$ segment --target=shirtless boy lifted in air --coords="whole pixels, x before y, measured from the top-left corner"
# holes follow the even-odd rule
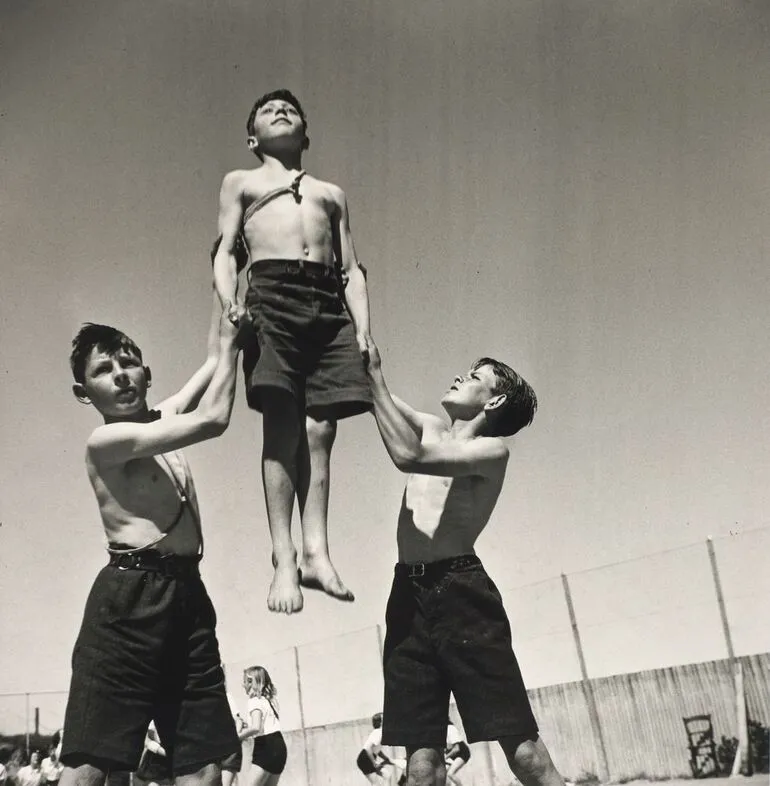
[[[178,392],[150,411],[145,398],[151,379],[140,349],[128,336],[110,326],[86,324],[74,339],[71,363],[75,383],[72,390],[82,403],[92,404],[105,421],[87,439],[86,466],[98,503],[108,544],[109,562],[97,576],[90,593],[72,659],[72,672],[61,757],[64,766],[60,786],[102,786],[109,771],[133,771],[137,767],[150,720],[154,721],[177,783],[188,786],[219,786],[221,760],[241,749],[227,699],[215,628],[215,613],[198,571],[204,546],[195,488],[181,448],[222,434],[228,425],[234,396],[236,362],[235,327],[214,303],[207,361]]]
[[[492,514],[504,480],[509,450],[499,437],[512,435],[531,422],[537,406],[533,389],[511,368],[489,357],[478,360],[465,375],[457,376],[440,401],[451,422],[417,411],[389,393],[383,374],[378,349],[370,338],[368,345],[375,418],[385,446],[396,467],[409,474],[398,520],[398,561],[387,609],[384,654],[385,687],[383,744],[407,747],[409,786],[434,786],[445,782],[444,749],[450,691],[454,694],[468,741],[498,740],[516,777],[526,786],[565,786],[540,737],[512,647],[510,626],[498,591],[475,554],[474,545]]]
[[[223,306],[234,322],[250,321],[255,333],[253,344],[244,348],[244,369],[248,405],[263,414],[262,474],[275,571],[266,603],[272,611],[290,613],[300,611],[304,603],[300,585],[321,590],[341,600],[354,600],[330,561],[327,530],[330,455],[336,432],[336,421],[371,409],[371,398],[363,362],[370,321],[365,277],[357,261],[350,229],[346,196],[338,186],[315,179],[302,169],[302,153],[308,146],[306,117],[297,99],[287,89],[265,94],[255,104],[247,120],[248,144],[263,164],[256,169],[232,171],[224,177],[220,195],[219,231],[222,237],[214,258],[214,282]],[[252,263],[247,274],[248,286],[243,304],[237,299],[239,250],[244,241]],[[302,553],[298,570],[296,550],[291,535],[291,518],[296,496],[302,524]],[[339,293],[344,279],[344,299]]]

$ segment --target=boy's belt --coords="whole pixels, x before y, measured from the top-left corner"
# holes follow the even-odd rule
[[[395,569],[397,575],[407,576],[411,578],[419,578],[434,579],[451,572],[481,565],[481,560],[475,555],[462,555],[460,556],[429,562],[397,563]]]
[[[338,274],[334,265],[300,259],[271,259],[257,261],[252,264],[247,272],[247,278],[250,282],[252,275],[257,274],[260,268],[278,269],[291,275],[302,276],[311,279],[336,278]]]
[[[200,555],[184,556],[173,554],[164,554],[155,550],[148,550],[130,554],[111,553],[108,564],[122,570],[146,570],[160,573],[167,576],[198,576],[199,570]]]

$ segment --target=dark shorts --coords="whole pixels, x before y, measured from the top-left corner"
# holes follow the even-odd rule
[[[454,694],[468,741],[496,740],[504,736],[537,733],[537,727],[512,645],[510,627],[499,592],[475,555],[468,555],[419,566],[397,564],[386,614],[387,633],[384,648],[385,694],[383,712],[383,745],[430,746],[443,749],[445,744],[450,692]]]
[[[242,764],[242,751],[240,748],[238,751],[231,754],[224,758],[220,763],[222,771],[238,772],[241,770]]]
[[[139,765],[134,774],[145,781],[158,783],[169,782],[173,781],[173,775],[171,771],[171,765],[167,757],[146,749],[141,756]]]
[[[140,763],[135,773],[140,779],[150,782],[160,783],[173,781],[173,774],[167,757],[145,749],[141,758]],[[223,759],[220,764],[222,770],[238,773],[242,765],[242,753],[239,749],[238,753],[233,753]]]
[[[357,756],[356,763],[360,771],[365,775],[376,773],[378,771],[373,764],[371,759],[365,750],[362,749]]]
[[[277,775],[283,773],[287,760],[287,749],[284,738],[281,732],[274,732],[269,734],[254,737],[252,763],[260,767],[267,772]]]
[[[72,676],[66,712],[62,762],[72,767],[87,762],[116,769],[135,770],[139,762],[149,721],[153,719],[174,774],[192,773],[205,764],[216,762],[241,749],[225,692],[224,677],[215,631],[216,615],[198,571],[197,558],[163,560],[163,570],[129,569],[108,565],[99,572],[87,600],[82,626],[72,655]]]
[[[371,410],[372,399],[364,365],[356,342],[354,327],[341,297],[340,281],[333,266],[294,260],[262,260],[252,265],[247,273],[249,282],[245,303],[253,328],[253,339],[244,343],[243,362],[247,399],[250,408],[263,411],[262,394],[266,388],[278,388],[290,394],[308,414],[318,419],[339,419]]]

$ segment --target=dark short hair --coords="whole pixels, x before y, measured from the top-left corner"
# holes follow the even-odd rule
[[[260,97],[254,104],[248,117],[246,126],[248,136],[254,136],[255,130],[254,123],[257,112],[263,106],[269,102],[276,99],[285,101],[290,104],[296,109],[300,116],[303,124],[303,130],[307,132],[307,117],[299,101],[288,89],[282,88],[267,93]]]
[[[142,361],[142,351],[135,342],[123,332],[113,327],[95,323],[85,323],[72,341],[72,351],[70,357],[70,365],[75,381],[82,384],[85,380],[85,370],[88,359],[93,349],[97,347],[111,355],[122,349],[132,352]]]
[[[474,371],[483,366],[488,366],[492,369],[497,381],[494,391],[495,395],[506,395],[506,400],[500,407],[487,411],[487,419],[492,435],[497,436],[512,436],[523,428],[531,424],[537,409],[537,398],[533,389],[521,376],[506,364],[489,357],[482,357],[475,361],[471,367]]]
[[[373,728],[376,729],[380,728],[382,726],[383,714],[379,712],[373,715],[371,720]]]

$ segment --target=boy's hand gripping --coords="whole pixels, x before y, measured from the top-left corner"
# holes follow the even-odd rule
[[[234,326],[241,327],[242,323],[248,322],[249,320],[248,314],[244,305],[239,303],[235,303],[226,299],[223,305],[223,314]]]
[[[379,350],[371,336],[367,334],[365,337],[365,346],[362,352],[363,353],[367,370],[371,372],[379,370],[381,367],[381,360]]]

